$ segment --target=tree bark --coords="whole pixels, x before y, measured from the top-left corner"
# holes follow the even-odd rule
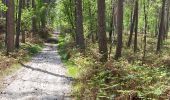
[[[127,47],[130,47],[132,42],[132,38],[134,30],[134,27],[136,18],[135,14],[136,16],[135,12],[136,14],[136,10],[137,6],[135,2],[134,12],[132,13],[133,17],[134,18],[130,18],[133,20],[131,20],[130,33],[127,45]]]
[[[85,44],[83,30],[83,21],[82,6],[82,0],[76,0],[76,32],[77,36],[76,34],[77,38],[77,42],[76,40],[77,45],[80,49],[84,51],[85,49]]]
[[[88,8],[89,12],[89,16],[90,20],[89,18],[90,22],[89,20],[90,28],[89,26],[90,31],[90,35],[91,37],[92,43],[95,43],[94,33],[93,28],[93,22],[92,18],[93,20],[92,11],[91,6],[92,8],[91,3],[90,1],[89,3],[89,7]]]
[[[108,55],[107,43],[106,34],[106,30],[105,15],[105,0],[98,0],[97,4],[98,2],[98,12],[97,10],[98,14],[98,34],[99,48],[99,53],[102,55],[101,60],[102,61],[107,61]]]
[[[147,17],[146,4],[146,0],[144,0],[144,20],[145,24],[143,25],[145,25],[144,30],[144,44],[143,57],[143,61],[141,62],[144,62],[146,54],[146,50],[147,42],[146,44],[147,40],[146,38],[148,37],[146,37],[147,33],[147,27],[148,25],[147,20],[148,22]]]
[[[37,25],[36,18],[35,16],[37,15],[33,15],[32,20],[32,32],[35,33],[36,33],[37,29]],[[35,12],[35,8],[36,10],[35,5],[35,0],[32,0],[32,7],[34,12]],[[34,14],[35,14],[36,13],[34,13]]]
[[[110,26],[109,37],[109,41],[112,42],[112,40],[114,29],[113,20],[114,22],[114,13],[115,9],[114,8],[114,4],[113,0],[112,0],[111,5],[112,3],[112,10],[111,15]]]
[[[7,3],[7,8],[8,6],[7,15],[7,55],[9,52],[13,52],[14,50],[14,41],[15,27],[14,18],[15,20],[15,13],[14,15],[15,11],[14,12],[15,7],[14,0],[8,0],[6,1]]]
[[[25,31],[22,31],[22,43],[25,43]]]
[[[117,60],[121,57],[122,49],[122,41],[123,27],[123,1],[125,0],[118,0],[118,10],[117,21],[118,19],[117,28],[117,33],[118,31],[117,36],[118,41],[116,50],[115,59]]]
[[[138,0],[136,0],[136,10],[135,17],[136,15],[135,27],[135,31],[134,44],[134,52],[137,52],[138,46],[137,48],[138,38],[138,8],[139,10],[138,6],[139,4]]]
[[[170,1],[168,0],[167,3],[167,9],[166,13],[167,11],[166,17],[166,21],[165,34],[164,38],[167,39],[168,38],[169,26],[169,18],[170,20],[169,16],[170,6]]]
[[[159,29],[158,39],[157,44],[157,49],[156,51],[158,54],[161,50],[161,46],[163,38],[163,36],[164,32],[163,34],[164,28],[164,22],[165,8],[165,4],[166,0],[162,0],[162,6],[161,19]]]
[[[19,5],[18,14],[17,25],[16,30],[16,34],[15,47],[18,48],[19,48],[20,44],[19,37],[20,37],[21,27],[21,20],[22,6],[22,0],[19,0]]]

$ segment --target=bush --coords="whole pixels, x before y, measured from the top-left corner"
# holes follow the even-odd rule
[[[27,50],[29,54],[33,55],[38,53],[38,52],[42,50],[42,47],[38,46],[40,45],[34,44],[24,44],[22,47],[22,48]]]

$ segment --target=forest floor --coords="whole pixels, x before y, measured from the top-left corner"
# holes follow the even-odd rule
[[[58,50],[63,62],[67,67],[70,76],[74,77],[75,81],[73,83],[73,89],[72,93],[73,93],[75,99],[82,100],[93,100],[97,99],[102,100],[130,100],[130,98],[134,98],[134,100],[170,100],[170,50],[170,36],[165,42],[164,40],[164,44],[161,54],[155,54],[155,48],[157,45],[156,40],[151,36],[147,38],[147,46],[145,59],[143,59],[143,36],[138,37],[138,46],[139,50],[135,55],[133,51],[133,47],[128,49],[126,46],[126,41],[128,41],[128,35],[124,34],[122,56],[118,61],[114,60],[114,57],[116,49],[116,42],[113,46],[110,58],[106,63],[101,63],[100,60],[101,55],[98,52],[98,42],[92,43],[90,39],[86,39],[86,50],[85,54],[80,53],[78,48],[75,46],[75,42],[69,34],[65,35],[61,34],[58,38],[59,42],[58,43]],[[110,44],[107,45],[110,46]]]
[[[46,43],[44,48],[37,56],[33,57],[31,61],[25,64],[21,63],[22,67],[21,69],[12,75],[5,78],[2,83],[4,88],[0,91],[0,100],[69,100],[70,98],[71,86],[71,82],[72,78],[68,77],[66,68],[65,68],[60,59],[60,57],[57,52],[57,45],[55,44],[50,44]]]

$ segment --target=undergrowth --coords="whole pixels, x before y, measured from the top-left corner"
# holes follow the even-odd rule
[[[2,78],[12,73],[13,72],[14,72],[20,68],[22,66],[18,66],[20,65],[19,62],[26,62],[30,60],[30,58],[42,50],[43,44],[43,42],[39,40],[31,40],[33,41],[29,41],[26,43],[22,43],[19,49],[14,51],[15,52],[11,53],[7,56],[5,55],[6,53],[5,54],[5,49],[0,49],[0,78]]]
[[[160,55],[156,55],[151,49],[151,45],[152,46],[156,44],[150,44],[147,54],[143,62],[143,55],[141,50],[136,54],[133,53],[131,49],[125,48],[123,51],[123,56],[118,62],[112,59],[114,52],[115,46],[113,50],[110,60],[105,63],[99,62],[99,56],[97,49],[97,44],[92,44],[87,41],[88,45],[86,48],[86,55],[80,54],[78,49],[74,45],[73,40],[68,36],[62,36],[62,34],[59,38],[59,43],[58,45],[59,49],[59,53],[63,61],[68,67],[69,75],[77,79],[73,83],[74,89],[73,95],[75,96],[77,100],[114,100],[112,99],[119,100],[167,100],[170,92],[170,68],[169,70],[170,64],[170,55],[169,57],[170,52],[166,49]],[[152,40],[147,40],[152,43]]]

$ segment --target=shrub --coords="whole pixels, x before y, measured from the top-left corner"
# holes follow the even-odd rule
[[[33,55],[37,53],[42,50],[42,47],[38,46],[40,45],[34,44],[23,44],[22,48],[27,50],[29,54]]]

